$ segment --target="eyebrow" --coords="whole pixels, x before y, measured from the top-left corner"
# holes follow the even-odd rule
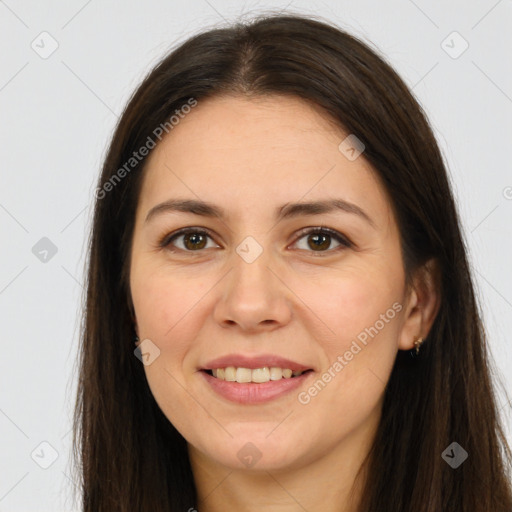
[[[365,211],[355,204],[342,199],[330,199],[321,201],[307,202],[287,203],[275,209],[275,214],[276,220],[280,220],[305,216],[318,215],[338,211],[356,215],[363,219],[376,230],[376,224]],[[205,201],[190,199],[171,199],[154,206],[148,213],[145,220],[146,223],[159,214],[170,212],[180,212],[189,213],[201,216],[223,219],[227,217],[225,210],[219,206]]]

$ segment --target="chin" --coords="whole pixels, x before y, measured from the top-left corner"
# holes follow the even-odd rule
[[[296,439],[285,435],[283,437],[268,433],[272,430],[267,428],[264,432],[252,432],[246,429],[244,434],[235,435],[231,438],[226,433],[226,438],[222,443],[218,440],[208,446],[204,444],[201,450],[218,463],[232,470],[244,470],[256,472],[261,471],[284,471],[300,465],[300,455],[296,448],[301,445],[300,439]],[[211,438],[208,443],[212,443]]]

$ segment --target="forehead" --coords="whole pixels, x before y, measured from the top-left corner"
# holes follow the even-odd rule
[[[274,211],[275,205],[302,200],[315,200],[341,196],[348,201],[361,205],[374,219],[390,213],[390,206],[385,191],[372,168],[363,156],[350,161],[338,147],[348,135],[318,108],[298,98],[277,96],[252,99],[230,96],[213,98],[202,101],[180,120],[148,156],[140,201],[141,210],[147,210],[157,203],[176,196],[207,200],[221,205],[236,217],[253,212]]]

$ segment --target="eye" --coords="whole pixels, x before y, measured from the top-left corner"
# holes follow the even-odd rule
[[[169,235],[165,235],[159,242],[159,247],[166,248],[174,252],[174,249],[169,247],[171,245],[180,250],[186,252],[199,252],[203,249],[212,248],[207,246],[208,238],[212,241],[212,236],[208,230],[196,228],[183,228],[176,232]],[[332,252],[344,249],[352,246],[351,242],[337,231],[324,227],[315,227],[302,229],[298,241],[303,238],[310,237],[307,243],[309,248],[315,249],[309,252]],[[339,245],[333,249],[327,250],[331,244],[333,238]],[[181,247],[174,242],[183,238]],[[302,250],[308,250],[303,248],[299,248]]]
[[[298,241],[307,237],[307,248],[313,248],[313,252],[332,252],[341,250],[352,246],[351,242],[338,232],[329,228],[321,227],[316,227],[312,228],[307,228],[301,231],[301,235]],[[331,244],[332,239],[336,240],[339,245],[333,249],[329,250],[323,250],[328,248]]]
[[[177,248],[187,252],[192,252],[201,250],[206,248],[207,238],[212,238],[208,231],[203,229],[191,228],[184,228],[170,235],[166,235],[159,243],[159,247],[167,247],[172,244],[174,246],[174,241],[183,238],[183,246]]]

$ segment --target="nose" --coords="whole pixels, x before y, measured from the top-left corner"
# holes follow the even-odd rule
[[[214,313],[214,320],[223,327],[238,327],[241,331],[248,332],[271,331],[287,324],[292,316],[291,307],[293,294],[284,282],[283,276],[279,275],[278,265],[272,261],[269,250],[265,250],[252,262],[247,261],[237,253],[233,253],[233,264],[230,271],[219,284],[221,288],[220,296],[215,306]]]

